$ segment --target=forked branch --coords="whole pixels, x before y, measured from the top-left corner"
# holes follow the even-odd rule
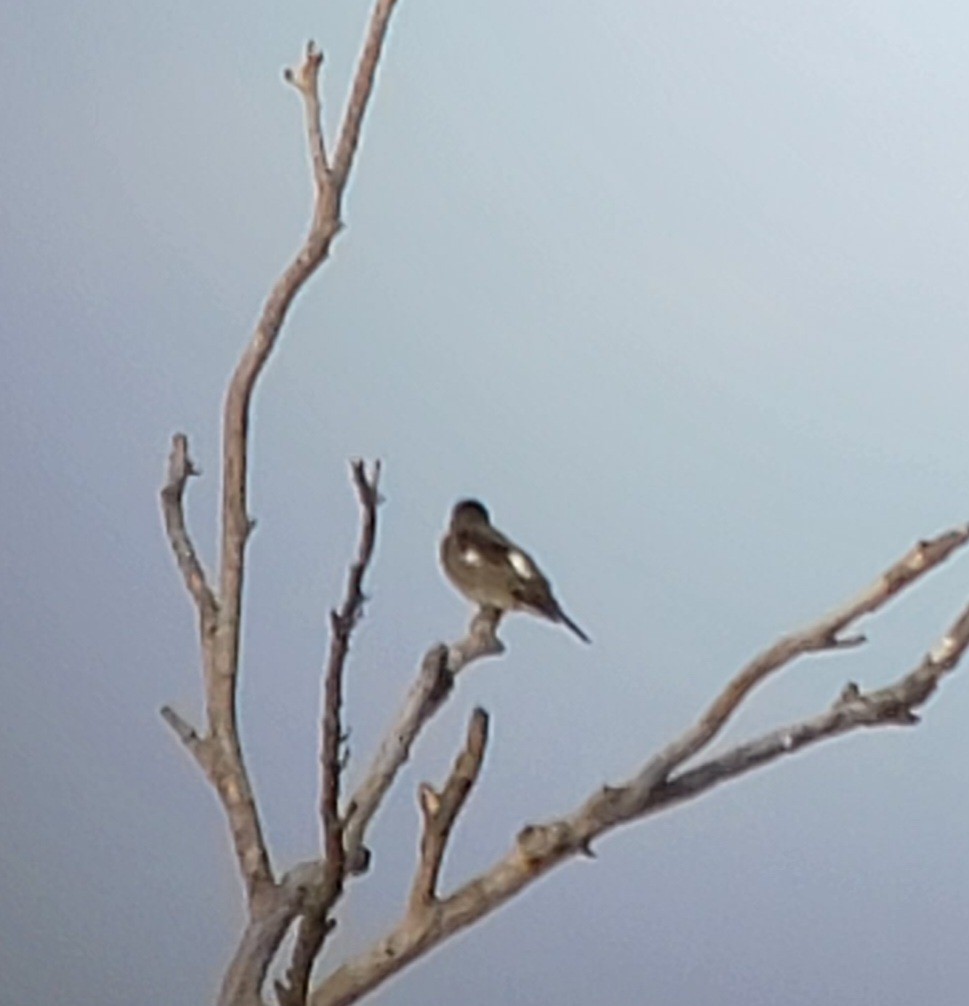
[[[258,380],[274,348],[294,298],[327,257],[333,240],[341,228],[341,206],[363,120],[373,91],[375,72],[395,2],[377,0],[358,65],[337,148],[338,171],[330,171],[323,132],[319,82],[322,54],[309,43],[300,66],[285,75],[302,97],[315,189],[311,226],[300,248],[271,289],[254,330],[230,380],[224,404],[222,428],[222,488],[217,592],[210,587],[186,529],[182,499],[188,477],[194,473],[184,436],[176,435],[161,499],[165,525],[183,580],[199,611],[207,729],[202,735],[170,707],[162,711],[163,717],[195,757],[219,795],[228,820],[239,869],[245,885],[251,916],[254,920],[278,907],[278,893],[238,735],[239,644],[247,542],[254,525],[248,511],[248,436],[251,401]]]
[[[225,610],[210,587],[188,533],[184,513],[184,493],[188,478],[197,472],[189,457],[187,437],[177,433],[173,438],[166,481],[161,491],[162,511],[169,540],[187,588],[199,611],[199,637],[202,656],[207,726],[203,736],[171,707],[163,707],[161,715],[194,757],[219,796],[229,823],[236,858],[251,907],[268,893],[274,881],[259,819],[235,730],[234,708],[228,707],[223,685],[225,661]]]
[[[500,654],[504,648],[496,633],[501,614],[494,609],[486,608],[480,610],[473,618],[466,636],[450,646],[440,645],[431,648],[424,656],[420,670],[395,721],[387,732],[363,780],[352,795],[347,805],[344,835],[348,869],[358,874],[368,869],[369,853],[364,843],[366,831],[398,773],[409,758],[413,745],[424,727],[440,708],[451,692],[456,675],[472,663],[485,657]]]
[[[285,74],[302,99],[314,187],[312,221],[303,243],[271,289],[226,390],[222,428],[222,486],[217,581],[208,579],[187,529],[183,500],[189,478],[195,473],[184,434],[175,435],[161,498],[166,532],[187,591],[197,609],[205,696],[205,729],[197,729],[167,706],[161,713],[209,778],[224,808],[248,902],[249,922],[221,987],[220,1006],[263,1006],[262,989],[279,949],[296,920],[300,921],[285,982],[275,984],[282,1006],[333,1006],[355,1002],[413,961],[494,910],[562,861],[591,852],[591,843],[610,830],[702,794],[714,786],[817,742],[863,727],[917,723],[917,712],[969,647],[969,607],[914,669],[887,687],[866,693],[849,684],[832,706],[821,713],[746,742],[690,768],[686,765],[703,753],[758,684],[804,654],[859,645],[864,637],[845,634],[863,616],[877,610],[969,542],[969,528],[959,528],[917,545],[855,599],[801,631],[783,637],[740,670],[695,724],[647,761],[628,783],[599,789],[566,817],[521,829],[508,853],[487,871],[445,896],[439,891],[441,866],[455,823],[480,772],[487,741],[488,716],[480,709],[472,716],[464,745],[441,792],[424,784],[419,792],[423,824],[420,856],[408,904],[400,922],[369,950],[337,968],[310,994],[309,976],[328,933],[348,875],[368,868],[367,831],[422,731],[452,692],[456,675],[473,662],[504,650],[496,634],[502,613],[486,608],[477,613],[464,640],[430,649],[397,717],[356,790],[343,805],[343,677],[353,631],[365,602],[363,583],[375,545],[379,467],[368,473],[361,461],[351,468],[362,511],[361,535],[341,606],[331,614],[332,636],[324,680],[320,809],[324,855],[290,871],[276,882],[238,736],[239,647],[247,543],[254,525],[248,511],[248,435],[252,397],[296,296],[326,258],[342,226],[342,206],[395,0],[376,0],[331,158],[324,134],[320,85],[323,54],[310,42],[299,65]]]
[[[654,758],[627,784],[599,789],[572,813],[560,819],[521,829],[510,851],[489,869],[445,898],[423,899],[427,909],[419,914],[409,909],[398,924],[371,948],[337,968],[309,995],[309,1006],[348,1006],[450,937],[488,915],[554,867],[574,857],[591,854],[591,843],[608,831],[698,796],[715,786],[810,745],[864,727],[912,724],[918,721],[916,710],[930,698],[943,676],[956,666],[969,646],[969,605],[915,668],[885,688],[865,693],[851,685],[826,711],[741,744],[695,768],[672,774],[685,758],[702,750],[760,680],[801,654],[845,645],[839,635],[865,614],[876,610],[967,543],[969,528],[963,527],[917,545],[851,602],[801,632],[785,637],[736,674],[697,725]]]
[[[770,675],[805,654],[856,646],[865,643],[864,635],[846,637],[842,634],[864,616],[880,609],[899,593],[945,561],[969,540],[969,525],[964,525],[927,540],[920,541],[855,597],[806,628],[783,637],[756,657],[734,677],[692,728],[661,751],[644,766],[637,781],[640,789],[648,790],[705,747],[714,739],[748,694]]]

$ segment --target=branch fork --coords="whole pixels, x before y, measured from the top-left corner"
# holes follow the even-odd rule
[[[343,802],[346,733],[342,721],[342,681],[353,633],[367,600],[362,585],[375,545],[380,469],[355,460],[350,468],[361,511],[361,533],[341,606],[330,614],[330,650],[324,674],[320,771],[321,856],[275,878],[238,734],[239,646],[247,543],[255,525],[247,508],[250,408],[256,385],[275,346],[294,299],[326,258],[342,226],[341,211],[395,0],[375,0],[331,158],[324,134],[320,88],[323,54],[308,42],[301,63],[283,74],[301,97],[314,187],[312,218],[307,236],[271,290],[228,385],[222,421],[222,491],[217,582],[206,574],[187,528],[183,501],[189,480],[197,474],[184,433],[173,436],[161,501],[165,529],[183,583],[198,612],[206,727],[200,731],[167,705],[160,715],[204,771],[223,806],[248,907],[249,921],[221,987],[219,1006],[261,1006],[268,972],[295,921],[298,927],[285,980],[274,983],[281,1006],[349,1006],[438,944],[497,909],[543,874],[573,856],[592,855],[592,843],[608,831],[693,798],[719,784],[810,745],[862,727],[918,723],[917,712],[969,648],[969,605],[914,669],[886,687],[866,693],[850,682],[826,711],[745,742],[696,764],[751,692],[768,677],[804,655],[860,646],[866,637],[848,631],[969,542],[969,525],[919,542],[854,599],[810,626],[780,638],[740,670],[693,726],[645,762],[634,777],[622,785],[602,787],[564,818],[523,827],[505,856],[447,896],[439,894],[440,873],[452,831],[481,772],[488,739],[488,713],[476,708],[469,721],[465,741],[441,790],[422,783],[417,795],[422,822],[419,857],[403,919],[367,951],[337,967],[312,991],[309,985],[313,965],[336,923],[332,915],[349,875],[366,871],[370,855],[365,843],[368,828],[425,726],[453,692],[456,676],[473,662],[505,651],[497,633],[503,613],[485,606],[476,613],[463,640],[429,649],[401,710],[356,790]]]

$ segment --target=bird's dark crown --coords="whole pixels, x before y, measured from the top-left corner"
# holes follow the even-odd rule
[[[451,518],[453,522],[479,522],[490,523],[490,517],[487,509],[482,503],[474,499],[465,499],[460,501],[453,507]]]

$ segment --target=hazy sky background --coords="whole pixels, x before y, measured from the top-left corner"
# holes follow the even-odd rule
[[[916,539],[968,519],[969,9],[946,2],[553,3],[400,1],[333,259],[299,300],[255,402],[250,566],[242,705],[245,740],[276,863],[284,868],[316,849],[317,709],[327,610],[338,598],[357,520],[345,459],[380,456],[387,467],[379,555],[347,685],[355,775],[387,724],[429,643],[461,633],[468,611],[436,571],[436,539],[455,498],[474,493],[550,569],[563,602],[596,641],[587,649],[560,629],[520,617],[506,625],[507,656],[475,667],[430,729],[372,833],[376,869],[345,900],[334,958],[362,948],[397,918],[417,849],[416,784],[443,778],[475,703],[492,711],[493,737],[481,783],[453,839],[445,883],[455,885],[500,857],[521,825],[567,811],[602,782],[621,780],[686,725],[755,649],[856,591]],[[186,430],[204,477],[192,484],[188,516],[201,551],[212,561],[220,396],[266,292],[305,232],[310,192],[299,101],[279,76],[311,36],[327,51],[327,121],[335,121],[367,11],[364,2],[36,3],[0,7],[0,320],[3,336],[0,645],[0,968],[3,1006],[34,1002],[199,1004],[211,1001],[242,918],[221,812],[198,772],[156,715],[165,701],[196,718],[201,700],[193,615],[161,532],[157,496],[171,431]],[[868,732],[815,749],[600,843],[598,861],[571,864],[374,996],[387,1006],[622,1003],[813,1006],[818,1003],[958,1006],[969,984],[968,667],[949,681],[918,729]],[[723,743],[825,708],[849,677],[873,687],[908,669],[969,598],[969,556],[869,623],[869,648],[801,663],[759,692]]]

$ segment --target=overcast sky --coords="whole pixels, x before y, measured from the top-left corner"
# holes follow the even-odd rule
[[[444,882],[453,887],[503,854],[521,825],[568,811],[599,784],[623,780],[656,748],[684,729],[747,656],[850,595],[918,539],[968,519],[969,9],[947,2],[550,3],[400,1],[333,259],[299,299],[255,402],[251,540],[242,703],[245,741],[276,864],[287,867],[316,849],[317,707],[328,608],[338,598],[357,518],[345,460],[380,456],[386,473],[378,558],[347,684],[355,780],[430,643],[460,635],[469,611],[436,570],[436,541],[454,499],[476,494],[551,573],[563,603],[595,640],[587,649],[562,629],[519,616],[505,625],[506,656],[475,666],[426,735],[372,832],[375,870],[348,891],[331,960],[364,947],[397,918],[417,849],[416,784],[442,779],[475,703],[492,712],[492,741],[481,782],[454,836]],[[196,718],[201,700],[193,615],[161,532],[157,498],[170,433],[185,430],[204,476],[192,484],[188,516],[206,561],[213,559],[220,396],[267,291],[305,231],[310,193],[299,102],[279,74],[311,36],[327,51],[327,123],[335,122],[367,12],[365,2],[35,3],[0,6],[0,324],[3,336],[0,639],[0,968],[4,1003],[210,1003],[243,918],[223,820],[210,791],[156,714],[165,701]],[[793,758],[600,843],[598,860],[566,865],[485,923],[406,972],[373,998],[386,1006],[622,1003],[814,1006],[819,1003],[960,1006],[969,983],[968,667],[948,681],[918,729],[865,732]],[[870,647],[795,665],[757,694],[723,742],[827,708],[848,678],[876,687],[912,666],[969,597],[969,557],[962,557],[866,625]]]

